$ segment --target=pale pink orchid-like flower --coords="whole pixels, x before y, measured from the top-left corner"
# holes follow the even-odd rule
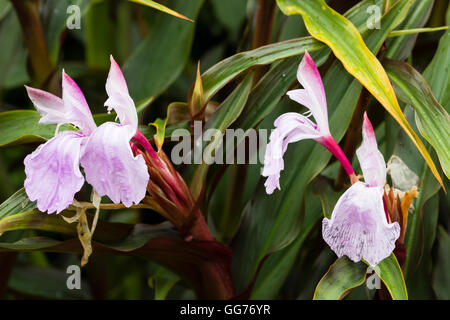
[[[346,255],[353,261],[357,262],[363,259],[373,267],[391,254],[395,248],[395,243],[400,234],[400,227],[397,222],[389,223],[388,216],[385,211],[383,200],[383,195],[386,178],[386,165],[383,157],[377,146],[376,138],[371,124],[366,114],[364,114],[363,133],[363,142],[356,152],[364,177],[365,182],[356,182],[340,197],[332,213],[331,219],[323,218],[322,231],[324,240],[339,257]]]
[[[326,95],[320,74],[314,62],[308,52],[306,51],[297,71],[297,79],[304,89],[291,90],[286,93],[293,100],[303,105],[308,108],[316,123],[310,120],[307,116],[294,112],[289,112],[282,115],[277,118],[274,123],[275,127],[270,136],[270,140],[266,149],[263,168],[262,175],[267,177],[265,184],[267,194],[272,194],[276,188],[280,189],[279,178],[280,180],[280,173],[284,168],[284,164],[283,157],[289,143],[295,142],[305,139],[313,139],[321,144],[337,157],[344,167],[349,176],[354,176],[354,172],[350,164],[340,148],[330,133],[328,121]]]
[[[339,199],[332,213],[331,219],[323,218],[323,238],[335,253],[340,257],[344,255],[348,256],[352,261],[357,262],[363,259],[373,267],[391,254],[395,247],[395,243],[400,233],[400,225],[396,222],[390,223],[384,208],[383,197],[383,190],[386,178],[386,167],[384,159],[377,147],[376,138],[371,124],[365,113],[363,128],[363,141],[357,153],[366,182],[359,182],[349,161],[330,133],[328,122],[326,98],[322,81],[319,73],[310,55],[306,52],[298,68],[297,77],[304,89],[288,91],[287,95],[293,100],[307,107],[316,122],[316,124],[302,114],[291,112],[279,116],[275,121],[275,128],[270,137],[270,141],[266,150],[262,175],[268,177],[265,184],[267,194],[271,194],[276,188],[280,189],[279,179],[280,171],[284,169],[283,157],[289,143],[305,139],[313,139],[321,144],[326,148],[338,159],[350,178],[352,185]]]
[[[41,116],[39,123],[60,125],[70,123],[79,128],[79,131],[67,131],[61,132],[31,153],[24,159],[26,178],[24,185],[26,193],[31,201],[37,201],[37,207],[41,212],[59,213],[73,203],[75,194],[80,190],[85,180],[80,170],[80,165],[83,167],[87,181],[100,196],[107,196],[116,204],[121,202],[128,207],[134,203],[138,203],[144,198],[149,178],[147,167],[142,155],[134,156],[130,140],[136,135],[141,139],[142,135],[137,128],[137,115],[134,103],[129,94],[125,79],[118,65],[111,55],[111,65],[106,84],[108,99],[105,103],[109,111],[114,108],[121,123],[107,122],[97,127],[83,93],[74,81],[63,70],[62,83],[62,99],[48,92],[25,86],[29,96]]]

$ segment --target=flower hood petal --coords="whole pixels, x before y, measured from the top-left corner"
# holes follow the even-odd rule
[[[136,131],[138,122],[137,114],[134,102],[130,96],[124,76],[120,68],[112,56],[110,56],[111,65],[106,84],[106,89],[108,96],[108,98],[104,105],[108,107],[108,111],[115,110],[120,120],[121,124],[132,126]]]
[[[382,197],[383,191],[383,187],[371,187],[362,182],[357,182],[350,187],[341,197],[338,201],[332,213],[331,219],[324,218],[322,225],[322,232],[324,240],[339,257],[345,255],[349,257],[352,261],[357,262],[363,259],[369,263],[372,267],[376,265],[391,254],[395,247],[395,243],[400,233],[400,227],[398,223],[388,223],[385,214]]]
[[[51,213],[55,212],[59,213],[73,203],[74,196],[82,187],[84,180],[79,168],[79,161],[81,145],[87,139],[78,133],[70,131],[66,131],[59,134],[45,143],[41,145],[32,153],[27,156],[24,161],[25,167],[26,179],[24,185],[26,193],[31,201],[37,200],[37,206],[40,211]]]
[[[79,127],[82,132],[86,135],[90,134],[95,130],[96,126],[91,112],[84,96],[81,90],[72,78],[66,74],[63,69],[62,90],[62,98],[65,108],[66,112],[66,116],[67,122],[71,123]]]
[[[30,87],[25,86],[29,97],[32,102],[41,116],[39,123],[46,124],[62,124],[67,123],[67,119],[65,114],[66,110],[62,99],[48,92]]]
[[[291,99],[303,105],[309,109],[313,116],[319,127],[325,134],[329,132],[326,96],[322,80],[319,72],[314,62],[308,52],[305,50],[305,54],[298,68],[297,75],[297,79],[304,89],[288,91],[287,94]]]
[[[360,147],[358,148],[356,152],[364,177],[365,182],[371,186],[384,186],[386,179],[386,164],[382,154],[377,147],[377,143],[373,128],[368,118],[366,112],[364,115],[364,120],[362,130],[363,140]]]
[[[128,207],[134,203],[137,204],[144,198],[149,178],[147,167],[144,159],[142,155],[134,156],[129,143],[134,133],[130,126],[110,122],[106,122],[97,128],[88,139],[83,155],[81,159],[81,164],[85,171],[86,181],[93,186],[97,193],[101,196],[108,196],[113,202],[117,204],[121,202]]]

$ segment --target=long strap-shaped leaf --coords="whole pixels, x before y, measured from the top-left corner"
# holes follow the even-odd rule
[[[315,290],[313,300],[335,300],[342,299],[345,295],[348,292],[352,289],[361,285],[365,282],[367,267],[363,262],[355,263],[346,257],[345,256],[336,260],[330,267],[326,273],[319,282]]]
[[[306,26],[311,35],[317,39],[327,44],[332,50],[335,55],[343,64],[347,71],[360,81],[363,86],[381,103],[406,132],[418,149],[426,161],[434,175],[441,185],[443,185],[442,180],[433,161],[425,147],[404,116],[396,98],[393,88],[386,73],[381,64],[375,56],[366,46],[360,34],[354,25],[344,17],[329,7],[324,0],[311,0],[307,1],[297,0],[277,0],[279,8],[287,15],[298,14],[302,15]],[[413,0],[400,0],[405,1],[412,5]]]
[[[450,117],[446,110],[440,105],[423,76],[408,64],[400,61],[389,60],[384,64],[390,77],[394,84],[396,92],[400,99],[413,106],[416,111],[416,124],[422,135],[434,148],[437,153],[442,167],[447,177],[450,178]]]
[[[342,299],[348,291],[363,284],[366,278],[367,265],[361,262],[357,263],[353,262],[345,256],[338,259],[332,264],[327,272],[322,278],[316,288],[314,295],[314,300],[333,300]],[[386,286],[393,300],[407,300],[408,296],[403,274],[396,258],[394,254],[392,254],[377,265],[374,270]]]
[[[130,2],[134,2],[140,4],[148,6],[163,12],[185,20],[193,21],[185,16],[169,8],[154,1],[148,0],[129,0]]]

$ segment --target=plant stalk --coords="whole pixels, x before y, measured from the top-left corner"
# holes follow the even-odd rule
[[[32,67],[36,84],[39,87],[56,94],[58,93],[58,87],[56,81],[57,77],[54,76],[54,67],[51,62],[46,45],[46,42],[40,18],[39,9],[39,1],[35,0],[11,0],[12,4],[14,8],[20,23],[22,31],[28,50],[30,62]]]

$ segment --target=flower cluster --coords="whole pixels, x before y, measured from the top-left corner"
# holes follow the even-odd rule
[[[107,196],[116,204],[121,202],[128,207],[141,201],[145,197],[149,176],[145,160],[141,154],[134,156],[132,149],[133,143],[131,139],[139,133],[136,109],[133,101],[129,94],[125,79],[118,65],[111,55],[111,65],[106,83],[107,100],[105,104],[110,112],[114,108],[121,123],[107,122],[97,127],[83,93],[74,81],[63,70],[62,77],[62,98],[38,89],[26,87],[29,96],[41,116],[39,123],[60,125],[68,123],[78,127],[78,131],[64,131],[57,134],[24,159],[26,178],[24,185],[29,199],[37,202],[38,209],[43,212],[59,213],[73,203],[75,194],[80,190],[86,180],[100,196]],[[85,179],[80,170],[81,165],[85,174]]]
[[[384,188],[386,177],[386,165],[383,157],[378,149],[375,135],[371,124],[366,114],[364,114],[363,133],[363,141],[356,153],[363,173],[365,182],[360,182],[356,177],[350,163],[330,133],[328,121],[326,98],[322,81],[319,73],[310,55],[306,52],[298,68],[297,77],[304,89],[288,91],[287,95],[293,100],[307,107],[317,123],[315,123],[304,115],[292,112],[281,115],[275,121],[275,128],[271,134],[266,151],[262,175],[268,177],[265,184],[267,193],[271,194],[276,188],[280,189],[279,179],[280,171],[284,169],[283,156],[289,143],[305,139],[313,139],[321,144],[331,152],[340,161],[350,178],[352,185],[339,199],[332,213],[331,219],[324,218],[322,225],[323,238],[335,253],[340,257],[345,255],[355,262],[363,260],[374,266],[391,254],[395,247],[395,243],[400,234],[400,225],[396,222],[391,222],[385,211],[383,200]]]

